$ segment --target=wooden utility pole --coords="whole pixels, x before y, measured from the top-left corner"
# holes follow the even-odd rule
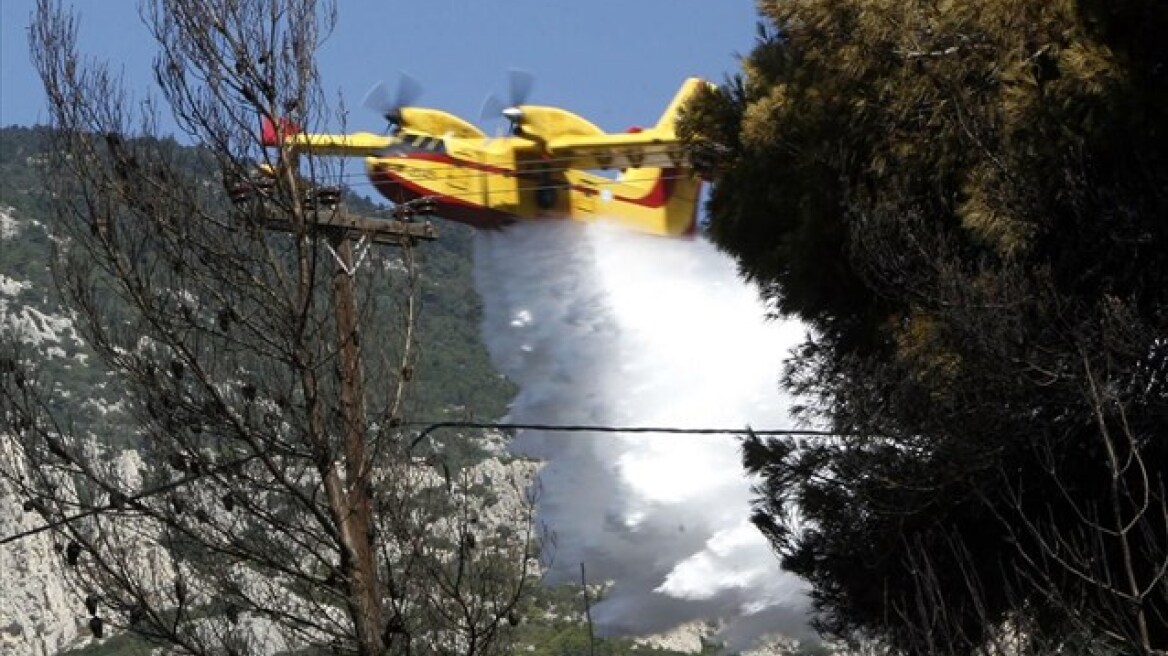
[[[345,497],[348,516],[343,525],[343,548],[349,551],[347,561],[343,564],[355,613],[359,644],[362,652],[367,651],[373,656],[383,650],[381,635],[382,622],[375,555],[369,537],[373,525],[371,492],[369,488],[370,465],[366,449],[364,384],[359,333],[355,301],[353,242],[347,234],[332,236],[332,244],[337,260],[333,281],[333,299],[340,356],[338,363],[340,390],[340,413],[346,476]]]
[[[437,235],[429,223],[420,224],[401,220],[412,217],[418,206],[404,205],[395,208],[395,220],[380,220],[350,215],[339,205],[317,208],[315,229],[325,231],[337,260],[333,278],[333,299],[339,350],[340,413],[346,474],[345,494],[348,516],[343,523],[344,547],[349,551],[346,572],[362,656],[377,656],[384,650],[382,610],[375,548],[370,538],[374,524],[371,478],[372,468],[367,449],[365,391],[354,278],[360,263],[354,259],[354,238],[376,243],[408,246],[420,238],[433,239]],[[340,196],[329,193],[330,199]]]
[[[595,652],[595,638],[591,613],[589,594],[585,568],[585,563],[580,562],[581,582],[583,596],[585,616],[589,634],[589,655],[594,656]]]
[[[410,246],[418,241],[435,239],[438,235],[430,223],[413,221],[415,215],[433,213],[433,203],[428,198],[396,206],[391,220],[350,215],[340,202],[341,192],[336,188],[311,188],[305,198],[307,228],[310,236],[327,239],[336,261],[333,277],[333,308],[335,315],[338,344],[339,417],[344,461],[344,482],[330,466],[324,482],[338,527],[341,555],[340,567],[345,579],[349,607],[354,621],[359,655],[379,656],[384,648],[382,607],[375,549],[371,539],[374,523],[371,479],[372,467],[369,457],[366,430],[366,409],[361,344],[354,278],[361,262],[354,252],[354,240],[367,249],[371,244]],[[262,178],[238,184],[229,190],[235,203],[265,202],[272,189]],[[287,213],[263,211],[249,215],[263,229],[294,232],[296,228]]]

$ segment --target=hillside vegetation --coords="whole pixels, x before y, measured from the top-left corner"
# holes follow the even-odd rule
[[[410,416],[422,420],[478,419],[488,421],[502,417],[515,388],[495,371],[480,337],[481,301],[474,289],[471,274],[473,234],[469,227],[439,220],[441,237],[420,250],[422,277],[420,342],[425,345],[425,354],[417,370]],[[18,239],[6,240],[0,254],[0,273],[27,284],[16,301],[35,301],[39,310],[51,314],[58,312],[50,263],[53,252],[48,234],[54,221],[45,183],[46,177],[53,176],[47,146],[48,128],[7,127],[0,130],[0,206],[11,207],[24,226]],[[376,215],[384,209],[367,198],[349,194],[346,201],[352,211]],[[74,372],[69,378],[91,374]]]

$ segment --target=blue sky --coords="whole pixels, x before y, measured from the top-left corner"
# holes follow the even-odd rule
[[[726,73],[738,71],[737,55],[749,51],[755,34],[756,13],[753,0],[412,0],[339,0],[339,24],[320,55],[322,82],[329,95],[341,93],[352,110],[350,129],[381,130],[381,119],[359,106],[364,95],[379,79],[394,84],[399,70],[409,71],[426,89],[418,104],[446,109],[476,122],[486,93],[504,91],[508,68],[523,68],[537,76],[532,102],[564,106],[613,131],[654,122],[683,79],[694,74],[719,83]],[[139,22],[136,0],[79,0],[73,3],[81,11],[81,43],[86,52],[122,68],[130,86],[141,92],[151,85],[150,63],[156,48]],[[27,25],[35,0],[0,0],[0,125],[28,125],[45,121],[44,99],[27,53]]]

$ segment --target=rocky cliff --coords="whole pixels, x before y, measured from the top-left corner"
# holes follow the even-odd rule
[[[15,656],[49,656],[76,641],[80,633],[83,605],[75,594],[71,594],[60,571],[60,558],[53,548],[53,537],[46,531],[0,546],[0,653]],[[12,265],[0,270],[0,331],[19,334],[29,347],[39,349],[44,357],[61,357],[65,352],[61,345],[74,341],[70,323],[62,317],[47,313],[30,302],[33,294],[32,282],[14,271],[18,267]],[[0,539],[27,531],[41,525],[40,516],[24,509],[24,502],[4,479],[0,476]],[[18,218],[13,207],[0,207],[0,249],[4,249],[4,260],[14,262],[18,240],[40,230],[39,226]],[[0,432],[0,469],[20,473],[15,444],[11,437]]]
[[[51,656],[78,639],[84,619],[82,601],[69,590],[61,571],[61,558],[55,551],[51,534],[46,532],[34,535],[0,546],[0,653],[13,656]],[[23,510],[23,502],[4,481],[0,478],[0,538],[30,530],[41,524],[39,516]],[[13,465],[15,461],[11,440],[0,434],[0,467]]]

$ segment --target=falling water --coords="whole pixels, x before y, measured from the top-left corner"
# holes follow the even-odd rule
[[[633,234],[613,226],[552,222],[519,225],[500,233],[481,234],[476,252],[476,282],[485,302],[484,332],[495,364],[521,388],[508,419],[525,423],[701,428],[784,427],[791,424],[776,382],[785,352],[803,336],[799,324],[767,321],[755,290],[736,277],[733,263],[704,240],[676,240]],[[803,587],[782,571],[764,539],[748,522],[750,489],[741,467],[737,438],[728,435],[702,436],[524,431],[513,441],[514,450],[543,459],[540,517],[556,536],[552,580],[578,577],[580,563],[585,563],[590,581],[611,581],[606,600],[592,610],[597,627],[610,633],[652,634],[695,619],[718,618],[725,623],[724,638],[740,646],[767,632],[805,633]]]

